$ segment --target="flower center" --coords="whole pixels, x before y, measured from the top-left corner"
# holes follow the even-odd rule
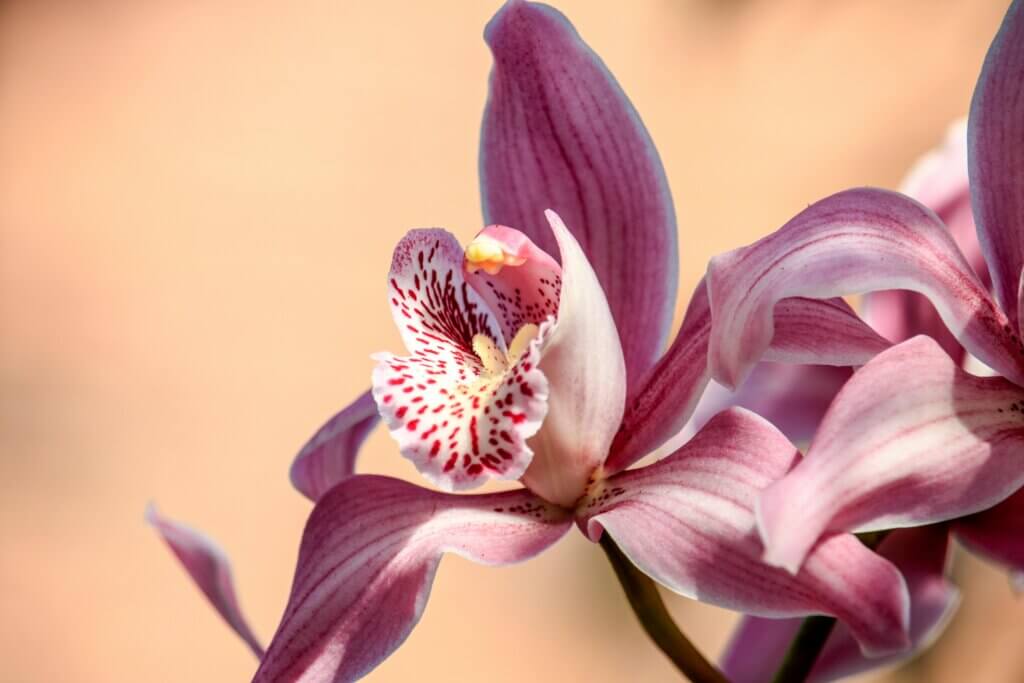
[[[497,275],[505,265],[518,266],[523,265],[527,260],[523,257],[514,255],[506,251],[502,245],[497,241],[484,235],[478,235],[465,249],[465,267],[469,273],[474,273],[481,269],[489,275]]]
[[[509,345],[507,354],[502,352],[490,336],[483,334],[476,334],[472,340],[473,351],[480,360],[484,370],[480,378],[491,379],[504,375],[522,356],[529,344],[539,334],[539,327],[535,324],[530,323],[521,327]]]

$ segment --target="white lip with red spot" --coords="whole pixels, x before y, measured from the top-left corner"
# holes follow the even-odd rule
[[[483,237],[464,253],[454,237],[441,229],[411,230],[395,249],[388,285],[393,315],[410,355],[402,358],[385,353],[374,354],[373,395],[393,437],[399,442],[401,452],[432,482],[447,490],[462,490],[482,484],[487,478],[516,479],[522,476],[534,456],[526,441],[538,431],[547,413],[548,381],[539,367],[544,343],[553,328],[558,296],[558,264],[549,258],[543,263],[547,285],[533,281],[529,294],[521,291],[527,282],[518,277],[506,289],[503,278],[488,278],[487,282],[468,282],[463,269],[479,259],[486,260],[485,272],[496,276],[504,265],[522,266],[526,259],[511,253],[506,257]]]

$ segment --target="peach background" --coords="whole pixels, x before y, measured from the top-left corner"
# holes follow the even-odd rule
[[[147,500],[219,538],[234,559],[241,598],[260,636],[268,638],[286,599],[299,532],[309,506],[286,482],[293,452],[320,422],[367,385],[371,351],[397,347],[382,284],[392,245],[408,227],[442,224],[466,239],[480,227],[475,148],[490,58],[479,35],[496,2],[371,3],[346,1],[8,0],[0,6],[0,523],[2,527],[0,651],[4,681],[134,681],[243,680],[255,662],[200,598],[142,518]],[[759,0],[653,0],[631,3],[566,0],[560,4],[630,92],[659,146],[679,208],[683,291],[689,292],[711,254],[753,240],[817,198],[854,184],[894,186],[915,157],[941,138],[946,124],[965,111],[982,56],[1008,0]],[[497,571],[446,558],[424,619],[405,646],[372,675],[373,681],[673,680],[671,669],[641,636],[599,551],[575,535],[535,562]],[[1022,680],[1021,622],[1024,612],[1002,574],[975,561],[960,561],[956,572],[968,599],[941,646],[902,677],[901,681]],[[719,652],[733,616],[674,597],[671,608],[707,653]],[[371,440],[362,469],[416,478],[381,432]]]

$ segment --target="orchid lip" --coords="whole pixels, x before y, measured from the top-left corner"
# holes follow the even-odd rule
[[[561,252],[562,265],[516,229],[498,225],[487,226],[463,249],[451,234],[435,229],[410,231],[397,245],[388,279],[389,302],[409,355],[399,357],[389,353],[374,354],[373,397],[382,418],[405,456],[434,484],[447,491],[475,488],[488,479],[518,479],[539,497],[566,509],[584,493],[589,476],[604,460],[621,419],[625,397],[625,366],[617,330],[597,277],[572,234],[554,211],[546,212]]]

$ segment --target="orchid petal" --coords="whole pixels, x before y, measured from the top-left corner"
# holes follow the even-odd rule
[[[754,414],[735,407],[716,416],[680,450],[651,466],[622,472],[601,483],[578,512],[580,524],[591,540],[598,540],[602,531],[610,533],[624,553],[643,571],[672,590],[686,596],[726,607],[764,616],[793,616],[814,613],[832,614],[848,625],[866,653],[877,656],[907,648],[907,592],[903,579],[893,565],[870,551],[851,535],[838,534],[820,541],[797,576],[767,566],[759,559],[763,549],[756,531],[753,503],[761,489],[786,473],[799,453],[773,426]]]
[[[665,174],[649,135],[617,82],[564,16],[548,6],[511,0],[494,16],[484,33],[494,57],[488,101],[483,121],[480,152],[481,189],[486,222],[516,226],[550,254],[556,246],[540,213],[549,207],[559,213],[577,236],[605,291],[618,328],[623,331],[623,346],[631,384],[653,365],[664,347],[673,315],[678,275],[675,217]]]
[[[557,320],[548,339],[543,342],[540,369],[548,379],[550,396],[547,416],[541,430],[529,443],[537,452],[522,481],[533,491],[552,502],[570,506],[583,493],[592,474],[604,462],[623,415],[626,390],[626,370],[617,330],[599,282],[579,244],[554,212],[548,210],[547,215],[559,246],[562,264],[562,284]]]
[[[979,378],[962,371],[931,338],[920,336],[885,351],[858,371],[839,393],[820,426],[806,457],[784,478],[767,488],[758,504],[758,517],[768,563],[795,571],[818,538],[829,530],[874,530],[920,525],[959,517],[995,505],[1024,483],[1024,390],[999,377]]]
[[[855,189],[836,194],[809,207],[777,232],[745,248],[713,258],[709,266],[709,289],[715,321],[710,346],[710,362],[714,378],[732,388],[739,384],[768,347],[773,335],[773,310],[780,299],[796,296],[823,298],[886,289],[910,289],[926,295],[935,305],[945,323],[968,351],[1009,378],[1024,384],[1024,351],[1021,342],[961,254],[949,233],[932,212],[903,195],[875,189]]]
[[[389,278],[389,293],[394,318],[411,355],[404,358],[385,353],[374,355],[377,364],[372,374],[373,394],[380,413],[403,453],[432,483],[449,490],[467,489],[482,484],[487,478],[516,479],[522,476],[534,455],[525,441],[538,431],[547,411],[548,383],[540,369],[540,349],[552,329],[550,321],[533,330],[519,349],[516,340],[505,341],[497,319],[484,300],[463,278],[463,251],[453,236],[441,230],[415,230],[406,235],[396,248]]]
[[[973,209],[977,222],[978,237],[992,276],[993,287],[997,298],[1012,319],[1016,332],[1018,323],[1017,298],[1024,262],[1024,151],[1024,95],[1021,75],[1024,70],[1024,5],[1016,0],[1011,4],[987,55],[972,99],[968,127],[968,160]]]
[[[844,624],[837,625],[818,658],[807,680],[811,683],[823,683],[875,669],[908,659],[929,646],[941,633],[959,605],[960,592],[945,576],[949,555],[948,532],[942,527],[923,527],[895,531],[882,543],[878,553],[893,562],[901,571],[906,579],[911,602],[910,629],[911,648],[905,652],[874,659],[864,657]],[[721,668],[732,683],[770,683],[802,622],[801,619],[774,619],[746,616],[733,635],[721,660]]]
[[[229,560],[218,545],[203,534],[183,524],[166,518],[159,514],[151,505],[146,512],[147,521],[153,526],[170,548],[188,574],[217,611],[232,629],[249,647],[259,659],[263,656],[264,650],[243,615],[237,599]]]
[[[972,551],[1017,571],[1024,571],[1024,488],[994,507],[956,521],[953,525],[954,532],[959,540]]]
[[[980,245],[971,207],[971,193],[968,173],[967,122],[962,119],[951,125],[941,146],[922,157],[904,179],[901,191],[933,210],[947,227],[965,257],[985,285],[990,285],[991,281],[984,255]]]
[[[302,448],[293,462],[290,471],[290,478],[294,487],[314,502],[340,481],[355,474],[355,461],[362,444],[379,421],[379,414],[370,390],[366,392],[326,422]]]
[[[568,514],[524,490],[488,495],[454,495],[435,492],[387,477],[360,475],[341,481],[318,502],[306,524],[291,593],[283,618],[256,675],[256,683],[304,680],[350,682],[368,673],[402,643],[421,617],[442,553],[452,552],[482,564],[496,566],[519,562],[534,556],[562,537],[571,524]]]

